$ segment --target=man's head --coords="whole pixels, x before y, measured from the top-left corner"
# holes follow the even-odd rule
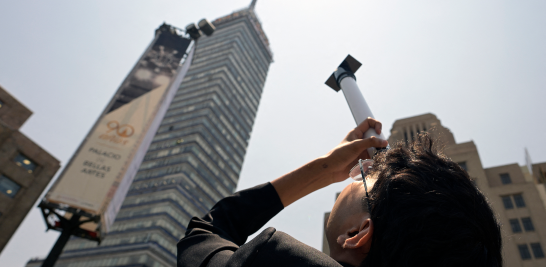
[[[434,150],[432,140],[426,135],[422,135],[408,147],[398,143],[387,151],[376,156],[373,168],[367,179],[371,206],[371,212],[367,212],[364,190],[361,182],[353,183],[343,190],[335,204],[327,224],[326,233],[332,257],[339,261],[355,264],[362,262],[362,266],[502,266],[500,227],[485,197],[472,182],[466,172],[457,164]]]

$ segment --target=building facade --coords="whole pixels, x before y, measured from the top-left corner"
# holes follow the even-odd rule
[[[183,235],[191,217],[204,215],[217,201],[235,191],[267,74],[272,57],[267,38],[253,9],[254,3],[249,7],[213,21],[216,28],[214,34],[208,37],[203,36],[197,42],[193,62],[167,112],[153,140],[127,195],[110,233],[100,245],[83,239],[73,238],[67,245],[56,266],[176,266],[176,244]],[[41,260],[30,260],[27,266],[40,266]]]
[[[19,129],[33,113],[0,86],[0,202],[0,252],[1,252],[45,188],[60,167],[59,161],[19,131]]]
[[[503,242],[503,255],[506,266],[546,266],[546,260],[544,252],[546,244],[546,186],[544,179],[546,163],[530,164],[531,168],[514,163],[495,167],[483,168],[476,146],[473,141],[462,143],[456,143],[453,134],[431,113],[418,116],[397,120],[392,127],[389,142],[393,143],[399,141],[410,140],[420,132],[432,129],[431,134],[446,145],[445,154],[464,168],[477,186],[487,197],[502,226]]]
[[[473,141],[462,143],[456,143],[454,136],[449,129],[443,126],[438,118],[431,113],[398,120],[394,123],[388,140],[391,145],[397,142],[408,142],[422,132],[428,132],[445,147],[444,153],[466,170],[476,185],[487,197],[502,226],[504,266],[516,267],[546,266],[545,250],[546,246],[546,162],[520,166],[515,163],[496,167],[484,168],[481,162],[476,146]],[[328,253],[328,245],[324,235],[323,252]],[[327,220],[329,213],[325,213],[325,221]]]

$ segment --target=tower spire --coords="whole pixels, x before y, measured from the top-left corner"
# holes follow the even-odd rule
[[[252,0],[252,1],[249,7],[249,10],[254,10],[257,0]]]

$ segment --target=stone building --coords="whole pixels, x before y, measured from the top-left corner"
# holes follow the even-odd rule
[[[0,252],[1,252],[50,181],[60,167],[59,161],[18,130],[33,113],[0,86],[0,202]]]
[[[413,139],[421,132],[429,131],[433,137],[441,142],[445,147],[444,153],[466,170],[476,185],[487,197],[502,226],[503,242],[503,255],[505,266],[546,266],[546,260],[544,252],[546,244],[546,162],[542,163],[530,164],[531,169],[527,166],[520,166],[516,163],[487,168],[483,168],[477,149],[476,144],[472,141],[456,144],[454,136],[448,128],[444,127],[436,116],[430,113],[395,121],[391,130],[391,134],[388,140],[391,145],[397,142],[407,142]],[[327,242],[324,236],[323,251],[329,254]],[[325,213],[325,222],[328,217],[329,213]]]

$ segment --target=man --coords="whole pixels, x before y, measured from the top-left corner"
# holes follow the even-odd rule
[[[357,160],[369,158],[366,149],[370,147],[387,147],[387,141],[374,138],[361,139],[363,133],[372,128],[381,134],[381,122],[368,118],[348,134],[340,144],[328,153],[289,173],[268,183],[239,192],[218,202],[204,218],[193,218],[188,226],[186,235],[178,244],[178,266],[421,266],[502,266],[500,227],[485,197],[473,184],[465,171],[455,163],[434,151],[430,137],[422,135],[408,148],[399,143],[390,149],[375,156],[373,165],[365,180],[369,193],[368,198],[362,182],[353,182],[343,190],[336,201],[326,227],[326,234],[330,250],[330,257],[273,228],[268,228],[246,244],[247,237],[255,232],[285,207],[310,193],[333,183],[344,181]]]

